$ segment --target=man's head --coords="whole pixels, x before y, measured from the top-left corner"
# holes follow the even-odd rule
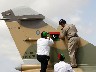
[[[65,59],[65,58],[64,54],[60,54],[59,52],[58,57],[58,58],[60,61],[64,61]]]
[[[63,28],[65,26],[66,22],[66,21],[62,19],[59,21],[59,26],[60,24]]]
[[[47,32],[43,31],[41,34],[41,38],[47,38]]]

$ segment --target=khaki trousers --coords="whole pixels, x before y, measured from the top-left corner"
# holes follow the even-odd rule
[[[73,37],[69,39],[68,42],[68,47],[69,55],[72,68],[73,67],[77,66],[76,59],[75,57],[77,49],[79,46],[79,37]]]

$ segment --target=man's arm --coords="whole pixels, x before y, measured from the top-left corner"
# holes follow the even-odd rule
[[[62,32],[59,37],[61,39],[65,39],[65,36],[67,36],[68,30],[71,28],[69,26],[65,26],[62,30]]]
[[[68,64],[67,69],[68,72],[75,72],[72,68],[70,64]]]
[[[60,39],[65,39],[65,35],[64,37],[61,33],[59,36]]]
[[[63,28],[62,31],[62,32],[59,36],[60,39],[65,39],[66,34],[66,30],[65,29],[67,28]]]
[[[57,72],[57,62],[54,66],[54,72]]]
[[[48,42],[49,46],[53,45],[54,43],[54,42],[51,38],[47,40],[49,41]]]

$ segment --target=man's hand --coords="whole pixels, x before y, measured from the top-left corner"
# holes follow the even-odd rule
[[[50,37],[48,37],[46,38],[50,40]]]
[[[61,35],[59,35],[60,40],[61,39]]]
[[[65,39],[63,35],[59,35],[59,38],[64,40]]]

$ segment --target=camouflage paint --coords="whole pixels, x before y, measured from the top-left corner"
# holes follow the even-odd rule
[[[78,48],[76,56],[78,65],[82,65],[80,66],[84,65],[88,65],[86,66],[92,65],[92,66],[96,65],[96,56],[95,55],[96,47],[89,43],[84,46],[79,48]],[[57,57],[58,52],[59,53],[63,53],[64,54],[66,59],[64,60],[69,63],[70,63],[70,59],[68,54],[68,50],[66,49],[67,50],[62,50],[52,47],[51,46],[50,55],[50,61],[53,65],[57,62],[59,62],[58,58]],[[37,48],[36,44],[34,44],[30,46],[26,51],[24,55],[26,58],[26,59],[36,59],[36,54],[37,50],[36,52]],[[30,54],[31,53],[33,54]],[[28,57],[26,57],[26,56],[27,56]]]

